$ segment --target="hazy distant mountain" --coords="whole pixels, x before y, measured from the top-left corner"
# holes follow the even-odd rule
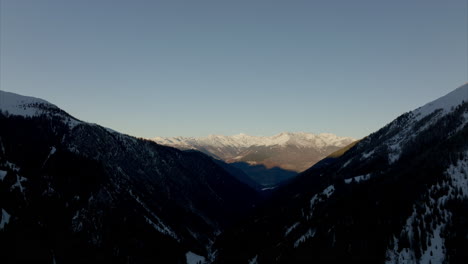
[[[195,149],[227,162],[243,170],[255,180],[265,186],[273,186],[281,182],[289,179],[296,175],[296,172],[300,172],[308,168],[331,153],[355,141],[355,139],[348,137],[341,137],[331,134],[315,134],[299,132],[300,133],[281,133],[275,136],[265,137],[251,136],[244,134],[231,136],[211,135],[207,137],[196,138],[192,137],[178,137],[166,138],[158,137],[151,139],[160,144],[171,146],[181,149]]]
[[[468,83],[443,97],[413,111],[402,115],[389,124],[349,148],[334,154],[298,176],[289,184],[280,188],[269,202],[258,210],[247,220],[222,235],[216,243],[217,263],[383,263],[391,264],[416,263],[468,263],[468,150]]]
[[[209,256],[209,246],[217,235],[227,226],[248,211],[257,197],[257,192],[240,182],[208,156],[197,151],[187,152],[128,136],[97,125],[80,121],[45,100],[0,91],[0,258],[3,263],[184,263],[188,260],[201,259],[198,255]]]

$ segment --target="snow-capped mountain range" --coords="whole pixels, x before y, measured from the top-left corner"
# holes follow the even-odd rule
[[[278,167],[283,169],[297,172],[301,172],[329,154],[355,141],[355,139],[348,137],[341,137],[328,133],[316,134],[300,132],[297,133],[286,132],[271,136],[252,136],[244,134],[240,134],[231,136],[213,135],[198,138],[192,137],[174,137],[168,138],[158,137],[151,139],[160,144],[174,147],[182,149],[193,149],[198,150],[229,163],[240,162],[244,162],[253,165],[263,165],[267,168]]]
[[[151,139],[160,144],[175,146],[182,148],[192,149],[196,149],[207,146],[219,148],[224,148],[226,147],[242,149],[256,146],[259,147],[285,146],[292,145],[302,148],[306,148],[311,147],[319,149],[323,149],[327,147],[334,146],[342,147],[356,140],[349,137],[341,137],[328,133],[315,134],[302,132],[291,133],[293,132],[284,132],[273,136],[253,136],[241,133],[241,134],[231,136],[215,135],[210,135],[206,137],[156,137]]]

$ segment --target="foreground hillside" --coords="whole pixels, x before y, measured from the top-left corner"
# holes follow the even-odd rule
[[[396,263],[466,263],[468,259],[468,150],[468,83],[447,95],[422,107],[401,116],[383,128],[362,140],[347,151],[320,163],[298,176],[293,183],[280,189],[269,203],[256,211],[254,215],[223,234],[216,243],[217,255],[216,263]]]
[[[124,135],[97,125],[79,121],[57,107],[43,100],[0,91],[0,249],[0,259],[9,263],[25,262],[68,263],[113,262],[132,263],[185,263],[187,259],[198,259],[209,256],[209,245],[222,230],[250,209],[257,196],[253,190],[241,183],[207,156],[198,152],[183,152],[173,148],[161,146],[153,142]]]

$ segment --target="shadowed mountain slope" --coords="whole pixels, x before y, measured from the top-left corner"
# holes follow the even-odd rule
[[[468,83],[443,97],[413,111],[402,115],[378,131],[361,140],[353,147],[326,163],[318,164],[299,175],[290,184],[280,188],[269,202],[260,208],[250,217],[224,233],[214,246],[218,251],[216,263],[420,263],[465,263],[468,258],[466,250],[468,243]]]
[[[92,262],[135,263],[147,262],[164,263],[185,263],[187,254],[209,257],[209,247],[215,237],[226,227],[250,210],[257,197],[256,192],[239,181],[207,156],[199,152],[186,152],[122,134],[100,126],[79,121],[57,107],[43,100],[0,91],[0,248],[0,258],[7,262],[88,263]]]

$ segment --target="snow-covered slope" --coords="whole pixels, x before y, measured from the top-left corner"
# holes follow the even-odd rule
[[[24,96],[9,92],[0,91],[0,110],[5,111],[12,115],[18,115],[22,116],[29,117],[37,116],[51,110],[58,110],[58,107],[42,99],[37,98],[33,97]]]
[[[464,102],[468,102],[468,82],[448,94],[421,107],[420,107],[415,110],[411,112],[418,121],[439,109],[442,110],[441,115],[445,115],[455,107],[463,103]]]
[[[391,164],[395,162],[401,157],[402,148],[416,138],[421,133],[443,118],[448,114],[452,113],[455,108],[464,102],[468,102],[468,83],[463,85],[446,95],[423,106],[401,116],[395,121],[383,128],[388,132],[380,137],[387,139],[384,143],[388,148],[389,153],[388,160]],[[461,121],[453,132],[454,133],[465,126],[468,121],[468,114],[464,113]],[[375,150],[371,150],[365,153],[364,153],[361,159],[367,158],[373,154]]]
[[[45,100],[33,97],[25,96],[13,93],[0,90],[0,110],[3,114],[8,115],[28,117],[35,117],[39,116],[44,115],[51,117],[62,119],[63,122],[68,124],[71,128],[82,122],[75,118],[70,115],[53,104],[52,104]]]

